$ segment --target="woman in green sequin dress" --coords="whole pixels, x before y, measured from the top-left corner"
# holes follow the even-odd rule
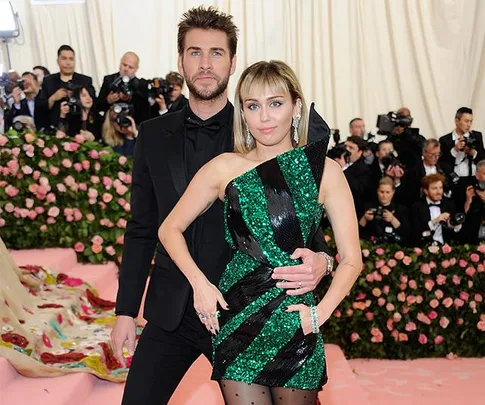
[[[227,405],[263,404],[298,405],[314,404],[319,389],[327,379],[322,332],[312,324],[311,307],[315,306],[319,327],[323,325],[353,285],[362,267],[356,215],[349,187],[338,164],[326,159],[328,136],[306,144],[308,134],[328,133],[326,124],[313,109],[308,114],[300,85],[293,71],[283,61],[257,62],[244,71],[237,86],[235,100],[234,136],[235,152],[221,155],[212,160],[197,173],[179,202],[160,228],[159,236],[167,251],[192,285],[194,296],[194,306],[202,322],[214,336],[213,379],[219,381]],[[292,257],[294,249],[308,247],[314,236],[324,212],[329,215],[341,260],[328,291],[318,306],[312,292],[297,296],[289,296],[272,277],[274,268],[298,264]],[[233,258],[224,271],[218,286],[211,284],[189,254],[183,233],[191,223],[219,198],[225,202],[226,239],[234,251]],[[217,317],[217,305],[221,307],[221,317]]]

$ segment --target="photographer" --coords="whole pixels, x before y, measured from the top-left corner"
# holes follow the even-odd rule
[[[364,153],[364,157],[365,161],[369,166],[373,163],[375,159],[375,155],[377,148],[377,144],[373,140],[376,136],[370,132],[366,132],[365,123],[362,118],[357,117],[352,119],[349,123],[349,136],[358,136],[367,142],[367,147]]]
[[[150,118],[150,108],[148,102],[147,84],[146,80],[135,77],[139,67],[139,57],[133,52],[127,52],[121,57],[119,68],[119,72],[105,76],[103,82],[96,105],[98,112],[106,113],[114,103],[123,102],[132,104],[134,109],[134,118],[137,125]]]
[[[22,78],[17,81],[17,86],[12,91],[11,95],[13,99],[13,105],[7,113],[5,119],[6,128],[11,127],[16,116],[28,116],[32,118],[37,127],[42,120],[42,117],[39,117],[39,113],[35,108],[35,100],[39,92],[39,87],[36,76],[30,72],[24,72]]]
[[[385,176],[379,182],[377,193],[377,200],[366,204],[365,214],[359,220],[361,238],[369,240],[373,240],[378,243],[397,243],[401,245],[405,245],[408,239],[410,230],[409,221],[406,209],[393,201],[395,190],[394,181],[389,177]]]
[[[36,109],[41,114],[45,114],[46,120],[42,123],[42,127],[46,127],[50,125],[55,125],[59,122],[60,116],[60,103],[73,96],[72,93],[75,88],[83,87],[87,89],[93,98],[95,98],[95,92],[92,83],[92,78],[75,72],[75,52],[69,45],[62,45],[58,50],[58,55],[57,62],[60,69],[59,73],[53,74],[45,78],[43,82],[41,91],[36,99]],[[41,126],[37,125],[38,129]]]
[[[422,182],[422,186],[425,197],[412,205],[413,241],[415,246],[422,246],[428,244],[438,244],[451,243],[459,238],[458,232],[459,232],[465,219],[465,215],[461,211],[455,212],[455,206],[452,200],[443,196],[443,186],[446,178],[440,174],[431,174],[423,178]]]
[[[36,75],[39,86],[42,87],[42,85],[44,78],[50,75],[50,74],[49,70],[45,67],[40,65],[38,65],[34,67],[32,71]]]
[[[138,132],[133,116],[133,107],[125,103],[115,103],[109,110],[105,117],[102,129],[102,137],[105,144],[111,146],[115,152],[119,153],[126,156],[133,156],[136,139]]]
[[[396,112],[390,112],[386,115],[379,115],[378,120],[379,134],[388,135],[387,139],[393,143],[394,149],[397,153],[399,159],[406,168],[411,169],[417,166],[421,160],[421,153],[425,138],[419,134],[419,129],[410,127],[413,121],[409,108],[403,107]],[[383,120],[386,125],[383,126]]]
[[[482,160],[477,163],[474,184],[467,187],[466,192],[466,197],[464,207],[464,211],[466,215],[466,219],[463,228],[463,243],[476,244],[476,245],[485,240],[485,160]]]
[[[83,135],[87,141],[101,140],[101,118],[93,106],[94,102],[87,88],[82,88],[74,89],[73,96],[69,100],[61,102],[60,121],[56,126],[68,135],[72,137],[79,134]]]
[[[362,138],[355,136],[350,136],[345,142],[345,147],[349,153],[348,162],[342,161],[342,159],[336,161],[340,164],[344,171],[344,174],[350,187],[353,196],[357,214],[358,216],[362,215],[364,202],[370,194],[365,194],[373,192],[370,189],[372,179],[369,167],[364,161],[363,152],[366,148],[366,142],[362,140]]]
[[[154,93],[150,96],[150,100],[155,103],[152,110],[152,117],[181,110],[188,102],[187,98],[181,93],[184,85],[184,80],[183,76],[176,72],[170,72],[166,75],[165,80],[166,84],[164,88],[166,88],[166,94],[160,94],[160,92]]]

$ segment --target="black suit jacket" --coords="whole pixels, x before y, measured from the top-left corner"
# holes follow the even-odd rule
[[[170,106],[165,114],[176,112],[184,108],[188,103],[188,100],[182,93]],[[150,110],[151,110],[150,114],[152,118],[154,118],[160,116],[159,111],[159,106],[156,102],[151,108]]]
[[[464,243],[475,244],[479,244],[479,240],[478,235],[480,228],[481,224],[485,217],[485,205],[480,198],[477,196],[473,198],[473,199],[468,212],[466,214],[466,219],[463,225],[462,236],[462,240]]]
[[[451,151],[455,145],[452,133],[450,133],[439,138],[440,145],[441,149],[441,156],[439,162],[447,165],[453,172],[455,165],[455,157],[452,156]],[[473,138],[475,141],[475,148],[477,151],[477,155],[473,161],[475,164],[485,157],[485,151],[483,142],[482,133],[477,131],[470,131],[470,138]]]
[[[134,119],[137,125],[138,125],[150,118],[150,107],[148,101],[148,83],[143,79],[139,79],[135,77],[133,81],[134,90],[131,101],[126,103],[134,105]],[[111,106],[107,101],[107,97],[111,90],[112,83],[120,76],[119,72],[104,77],[102,85],[96,104],[97,111],[102,112],[106,112]]]
[[[413,241],[415,246],[421,246],[432,241],[432,239],[425,241],[422,236],[423,231],[430,231],[428,223],[431,219],[430,213],[426,198],[422,198],[421,200],[413,204],[411,217],[412,221],[412,225]],[[455,212],[455,206],[454,201],[443,196],[441,203],[441,213],[447,212],[453,215]],[[449,243],[454,240],[457,240],[459,236],[454,230],[443,227],[443,239],[445,243]]]
[[[5,128],[6,130],[12,126],[13,121],[15,117],[20,116],[32,116],[28,104],[27,99],[25,99],[20,101],[20,109],[18,109],[13,105],[7,112],[5,116]],[[40,129],[44,127],[43,122],[44,122],[43,117],[41,112],[38,112],[34,106],[34,117],[33,117],[37,129]],[[35,98],[34,101],[35,104]]]
[[[358,218],[363,214],[363,205],[365,201],[375,199],[375,192],[372,197],[372,174],[370,169],[362,157],[343,172],[349,184],[353,196]]]
[[[55,73],[44,78],[41,90],[36,99],[35,110],[43,114],[47,117],[46,124],[56,126],[58,125],[60,118],[60,107],[61,101],[56,102],[50,111],[48,107],[48,98],[52,95],[60,88],[61,88],[63,83],[60,78],[60,73]],[[94,101],[95,99],[95,91],[92,82],[92,78],[75,72],[71,81],[72,81],[73,85],[86,88],[89,92]]]

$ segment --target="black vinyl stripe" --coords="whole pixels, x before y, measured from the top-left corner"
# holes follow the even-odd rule
[[[278,159],[273,159],[257,167],[257,171],[261,179],[264,189],[267,202],[268,213],[274,232],[274,238],[276,243],[281,250],[286,252],[292,254],[296,248],[304,246],[304,242],[301,232],[300,225],[293,202],[293,198],[291,192],[278,163]]]
[[[313,355],[317,342],[317,335],[312,333],[305,336],[301,328],[299,328],[290,341],[285,346],[281,348],[273,359],[267,363],[265,367],[260,373],[254,381],[254,383],[266,386],[284,386],[301,368],[308,359]]]
[[[279,305],[283,302],[286,297],[286,292],[282,291],[279,295],[254,314],[246,319],[238,328],[223,341],[219,345],[215,351],[213,379],[221,379],[229,366],[235,361],[237,357],[247,349],[262,330],[268,320]]]
[[[321,180],[325,164],[325,159],[328,143],[328,139],[322,139],[318,141],[305,147],[304,152],[307,158],[313,176],[318,190],[320,189]]]

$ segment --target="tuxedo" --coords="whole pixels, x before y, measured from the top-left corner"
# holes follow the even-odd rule
[[[451,154],[451,150],[454,148],[455,144],[453,137],[453,133],[450,133],[439,138],[440,148],[441,146],[441,152],[440,163],[446,163],[449,167],[454,168],[455,166],[455,157]],[[476,165],[481,159],[485,158],[485,151],[483,141],[482,133],[477,131],[470,131],[469,135],[470,139],[474,139],[475,149],[477,150],[477,154],[475,158],[470,160],[470,162],[473,161]],[[471,173],[468,175],[472,175]]]
[[[125,102],[133,105],[134,111],[134,119],[137,125],[138,125],[150,118],[150,107],[148,101],[148,82],[144,79],[139,79],[135,77],[130,83],[134,87],[131,101]],[[111,106],[107,101],[107,97],[111,91],[111,86],[116,79],[120,77],[120,73],[118,72],[104,77],[101,89],[96,103],[96,107],[99,112],[107,112]],[[119,102],[124,102],[120,100]]]
[[[371,197],[371,187],[372,177],[371,170],[362,157],[361,158],[345,169],[344,173],[352,193],[357,214],[359,219],[363,212],[363,205],[366,200],[375,198],[375,193]]]
[[[60,119],[60,105],[63,100],[56,101],[51,110],[48,109],[48,99],[58,90],[64,87],[67,83],[62,81],[59,73],[55,73],[44,78],[41,90],[36,99],[35,109],[40,114],[45,114],[46,118],[46,127],[50,125],[57,126]],[[94,101],[95,99],[95,91],[92,82],[92,78],[75,72],[73,75],[71,82],[74,87],[82,87],[87,89]]]
[[[28,104],[28,100],[24,99],[20,101],[20,107],[21,108],[17,109],[14,104],[7,112],[5,116],[5,128],[6,130],[12,126],[15,117],[20,116],[29,116],[33,118],[35,124],[38,129],[42,128],[46,125],[43,125],[44,122],[42,114],[35,109],[35,97],[32,101],[34,104],[34,114],[32,115],[31,111]]]
[[[479,235],[480,226],[481,226],[485,219],[485,204],[478,196],[474,196],[472,200],[470,207],[466,215],[466,219],[463,225],[463,229],[462,234],[464,243],[475,244],[480,244]]]
[[[414,245],[417,246],[422,246],[428,242],[432,242],[432,238],[427,240],[423,240],[423,232],[428,231],[433,235],[433,230],[430,229],[429,222],[431,219],[430,207],[428,205],[426,198],[422,198],[422,199],[413,204],[411,217],[412,221],[412,230]],[[450,199],[443,197],[440,203],[440,212],[442,213],[449,212],[452,216],[455,212],[455,203]],[[442,230],[444,243],[449,243],[458,238],[458,233],[451,229],[442,226]]]

